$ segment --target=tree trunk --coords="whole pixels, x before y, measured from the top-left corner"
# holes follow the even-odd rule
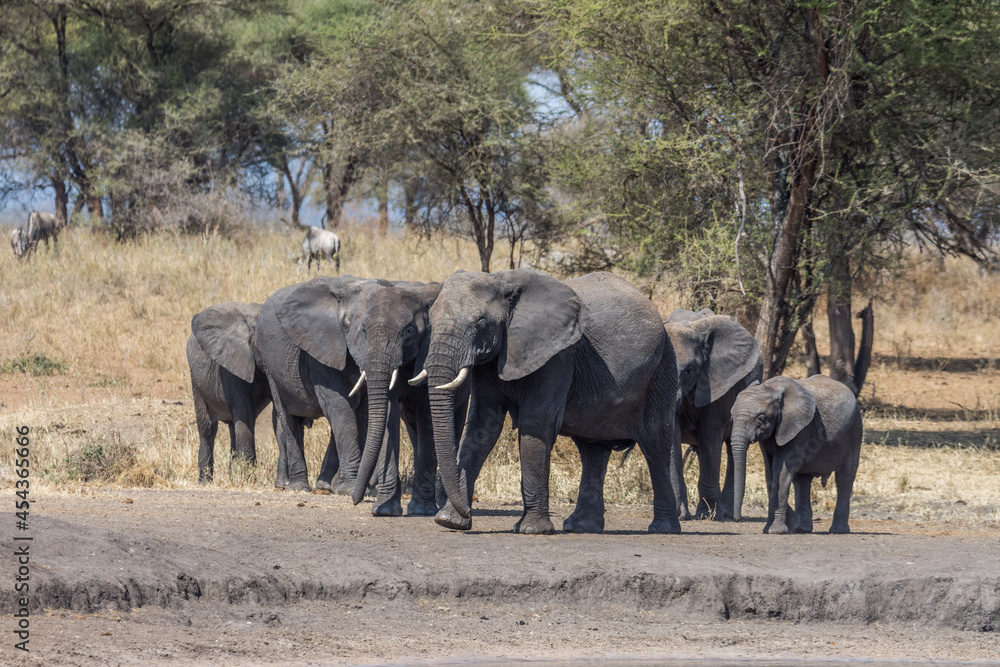
[[[806,146],[811,132],[805,127],[798,148],[802,158],[797,162],[802,166],[794,174],[786,215],[780,227],[774,253],[767,273],[763,303],[755,336],[760,343],[763,362],[763,378],[768,379],[782,373],[784,360],[779,358],[783,339],[781,325],[783,318],[789,318],[788,297],[789,288],[798,256],[799,236],[805,217],[812,188],[816,165],[816,158],[810,146]]]
[[[92,194],[89,194],[86,199],[88,210],[92,223],[97,223],[103,221],[104,216],[102,203],[100,198]]]
[[[387,187],[381,183],[376,190],[376,194],[378,205],[378,211],[377,228],[379,236],[384,238],[387,235],[389,226],[388,197]]]
[[[69,195],[64,178],[58,178],[54,177],[52,180],[52,185],[55,192],[55,200],[56,216],[60,225],[66,225],[69,219],[68,212]]]
[[[874,328],[874,320],[871,299],[866,306],[857,316],[862,322],[862,329],[861,342],[854,368],[854,379],[858,395],[863,387],[871,362]]]
[[[844,383],[857,393],[854,379],[855,339],[852,324],[850,261],[846,254],[834,259],[831,268],[827,307],[830,332],[830,348],[829,373],[830,377]]]
[[[417,209],[416,200],[417,178],[404,180],[404,224],[407,231],[410,232],[415,231],[417,224]]]
[[[279,170],[275,170],[275,197],[276,207],[283,212],[287,207],[288,203],[284,185],[285,175]]]
[[[349,192],[359,175],[357,168],[357,155],[348,155],[347,163],[340,175],[339,183],[335,177],[333,157],[323,166],[323,181],[325,196],[327,226],[336,229],[340,225],[344,203]]]
[[[481,271],[488,274],[490,270],[490,263],[493,246],[492,234],[493,230],[493,221],[490,219],[489,230],[484,223],[483,214],[483,195],[477,202],[473,202],[465,186],[461,184],[460,193],[468,213],[481,264]]]
[[[802,327],[806,359],[807,377],[821,373],[821,367],[816,344],[812,321],[810,321]]]

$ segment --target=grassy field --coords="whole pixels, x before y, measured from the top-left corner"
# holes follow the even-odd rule
[[[238,240],[164,234],[122,245],[82,228],[67,230],[56,253],[41,249],[27,262],[19,262],[7,251],[0,254],[0,438],[11,443],[18,424],[32,427],[35,480],[46,493],[81,493],[98,484],[117,488],[195,486],[197,438],[184,347],[192,314],[222,300],[262,301],[277,288],[305,279],[292,260],[300,241],[298,233],[254,232]],[[866,417],[865,445],[856,490],[858,511],[874,515],[946,520],[965,525],[996,525],[1000,520],[1000,326],[1000,276],[982,275],[969,261],[914,258],[899,280],[888,286],[876,306],[875,362],[861,397]],[[392,236],[383,240],[365,226],[343,229],[343,274],[436,281],[459,269],[477,269],[479,260],[471,244],[453,239],[431,241]],[[267,412],[258,424],[259,468],[228,471],[227,435],[222,430],[217,445],[217,485],[230,488],[270,488],[277,454]],[[476,492],[483,499],[519,502],[519,472],[514,434],[508,430],[485,468]],[[640,455],[620,464],[616,454],[610,467],[606,495],[611,503],[633,503],[649,501],[648,475]],[[553,458],[552,495],[575,499],[579,460],[572,444],[560,442]],[[755,452],[748,481],[748,512],[761,512],[765,504],[761,464]],[[315,476],[330,431],[319,421],[306,435],[310,472]],[[831,513],[836,494],[832,486],[815,490],[819,513]],[[653,297],[663,314],[681,305],[671,293],[658,292]],[[6,453],[0,463],[3,487],[13,487],[12,455]],[[826,327],[818,320],[816,331],[821,352],[826,349]],[[493,267],[505,269],[506,251],[498,247]],[[800,378],[805,367],[793,364],[786,374]],[[689,485],[696,480],[696,466],[688,465]]]

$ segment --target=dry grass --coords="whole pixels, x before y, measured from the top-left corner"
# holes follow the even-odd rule
[[[58,255],[41,251],[28,262],[18,263],[9,252],[0,254],[0,438],[9,443],[18,424],[32,426],[34,479],[47,492],[80,492],[96,485],[181,487],[195,485],[197,443],[184,348],[192,314],[221,300],[262,301],[278,287],[305,279],[291,260],[299,245],[298,235],[259,231],[239,241],[164,234],[121,245],[81,228],[65,234]],[[866,446],[856,489],[858,506],[865,511],[982,522],[1000,520],[1000,393],[996,360],[1000,358],[998,328],[1000,277],[981,274],[969,263],[951,259],[943,263],[915,261],[876,305],[876,361],[862,397],[866,412]],[[436,281],[458,269],[477,269],[478,259],[472,244],[454,240],[379,239],[366,227],[344,228],[343,274]],[[217,485],[226,488],[270,488],[277,454],[267,412],[257,425],[259,467],[229,470],[228,436],[222,428],[217,443]],[[476,492],[483,500],[520,501],[516,434],[507,429],[487,464]],[[619,454],[613,455],[605,490],[609,503],[648,503],[650,478],[637,451],[621,466]],[[579,459],[571,442],[560,440],[553,454],[552,497],[576,499]],[[761,513],[766,502],[758,453],[751,456],[747,512]],[[326,423],[319,422],[307,433],[306,448],[310,471],[317,473],[329,433]],[[819,514],[832,512],[836,491],[815,486]],[[677,305],[669,294],[655,297],[663,314]],[[0,464],[0,479],[13,480],[9,454]],[[816,331],[821,351],[826,348],[827,331],[818,317]],[[685,472],[692,492],[697,478],[694,460]],[[506,250],[498,247],[494,267],[503,268]],[[793,364],[788,374],[800,377],[805,369]],[[411,458],[404,443],[404,468]]]

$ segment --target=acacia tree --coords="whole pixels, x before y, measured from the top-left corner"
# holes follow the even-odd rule
[[[393,176],[402,181],[408,222],[429,229],[444,228],[473,238],[479,251],[481,269],[488,272],[496,235],[512,225],[523,227],[529,220],[541,220],[548,211],[544,149],[535,106],[526,89],[526,55],[524,41],[494,35],[496,17],[488,7],[459,2],[420,1],[390,6],[351,29],[335,56],[314,65],[309,75],[286,87],[297,99],[308,101],[329,118],[348,145],[341,152],[378,171],[382,182]]]
[[[850,287],[896,260],[906,240],[914,238],[941,250],[985,258],[994,225],[997,164],[988,134],[997,121],[996,89],[1000,28],[995,3],[975,0],[944,5],[926,0],[837,0],[803,3],[767,3],[727,0],[573,2],[542,0],[524,3],[554,45],[554,69],[570,73],[570,87],[584,115],[584,128],[570,145],[559,179],[582,197],[589,214],[602,213],[636,257],[633,267],[643,273],[684,272],[699,297],[723,298],[738,287],[746,314],[753,315],[768,377],[781,372],[798,328],[810,321],[818,296],[826,290],[834,338],[833,373],[851,381],[856,368],[850,324]],[[946,201],[966,203],[941,210]]]
[[[146,214],[192,194],[237,182],[241,173],[252,161],[254,141],[260,133],[250,113],[261,101],[256,93],[270,74],[266,63],[252,62],[257,54],[243,48],[236,30],[276,10],[276,3],[235,0],[223,4],[194,0],[165,3],[149,0],[125,3],[96,3],[85,0],[11,0],[0,14],[0,112],[2,157],[17,161],[13,169],[51,180],[60,214],[65,214],[70,180],[80,194],[75,210],[86,204],[93,219],[103,218],[105,202],[111,205],[112,225],[121,236],[129,236],[152,219]],[[148,155],[149,169],[135,168],[134,158]]]

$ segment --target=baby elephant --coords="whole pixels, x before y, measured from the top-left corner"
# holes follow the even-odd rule
[[[256,362],[255,347],[256,320],[261,305],[227,302],[207,308],[192,318],[192,333],[187,342],[187,354],[192,382],[194,404],[200,443],[198,459],[199,483],[212,481],[214,469],[214,445],[219,421],[228,423],[233,459],[241,458],[252,465],[257,460],[254,432],[256,418],[271,401],[271,394],[265,374]]]
[[[744,498],[747,447],[751,442],[759,441],[764,454],[769,503],[768,519],[764,533],[812,532],[811,485],[813,478],[820,477],[824,486],[830,474],[835,473],[837,501],[830,533],[847,533],[851,495],[859,461],[863,427],[861,415],[854,394],[846,385],[822,375],[815,375],[802,381],[778,376],[759,385],[755,384],[739,394],[733,406],[732,450],[735,464],[734,515],[739,522]],[[795,512],[788,505],[790,486],[795,483]]]

